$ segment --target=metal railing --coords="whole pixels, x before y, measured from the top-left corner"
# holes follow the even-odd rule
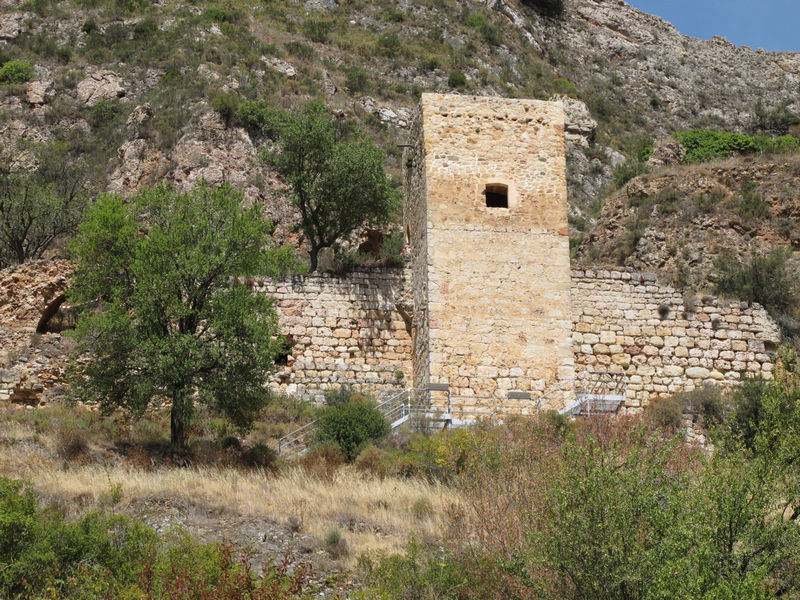
[[[432,384],[424,388],[408,388],[393,395],[376,406],[393,429],[413,419],[416,429],[460,427],[486,420],[496,423],[502,423],[503,417],[511,415],[533,415],[545,410],[555,410],[569,416],[616,412],[625,401],[627,384],[627,377],[624,373],[600,371],[584,371],[569,379],[564,380],[535,399],[528,392],[510,392],[507,397],[466,395],[452,395],[447,384]],[[318,420],[314,420],[282,437],[278,443],[278,453],[284,457],[304,453],[316,435]]]

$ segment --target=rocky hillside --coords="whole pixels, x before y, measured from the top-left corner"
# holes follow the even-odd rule
[[[587,264],[622,264],[643,270],[660,272],[664,280],[682,288],[707,289],[717,259],[726,254],[743,258],[779,247],[800,250],[800,196],[796,193],[800,182],[800,155],[740,157],[721,162],[687,166],[665,166],[633,179],[606,199],[596,224],[577,251],[577,260]]]
[[[0,1],[0,61],[19,60],[34,66],[31,81],[0,83],[0,135],[4,141],[4,162],[29,167],[42,143],[50,150],[56,142],[66,158],[82,168],[92,189],[126,193],[164,179],[187,186],[203,178],[213,183],[227,181],[244,188],[250,198],[268,200],[277,178],[258,160],[260,140],[219,114],[240,100],[260,99],[286,109],[310,98],[322,98],[344,116],[355,117],[385,147],[396,170],[400,154],[395,144],[404,137],[418,94],[428,90],[545,98],[568,95],[570,184],[574,215],[587,211],[638,138],[653,140],[681,128],[706,126],[734,130],[785,129],[799,110],[800,56],[735,47],[719,37],[707,42],[688,38],[659,18],[643,14],[619,0],[566,0],[562,16],[541,15],[531,0],[384,2],[309,0],[304,3],[275,0],[254,5],[235,0],[226,3],[128,0],[54,1],[50,0]],[[271,202],[274,218],[283,226],[292,221],[291,208]]]

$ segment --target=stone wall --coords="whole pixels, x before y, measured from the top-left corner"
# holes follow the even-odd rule
[[[574,325],[573,346],[577,371],[588,370],[625,371],[629,376],[627,408],[636,411],[655,398],[668,396],[677,391],[690,390],[707,383],[735,384],[744,377],[757,375],[772,378],[773,352],[780,340],[779,330],[763,308],[736,301],[723,301],[711,296],[685,298],[673,288],[659,284],[654,274],[627,271],[573,270],[571,295]]]
[[[558,104],[536,101],[423,93],[417,129],[412,136],[412,147],[406,154],[406,167],[417,172],[407,177],[407,218],[414,268],[414,296],[423,300],[415,309],[416,360],[426,364],[415,366],[417,386],[426,383],[426,372],[431,382],[448,382],[454,395],[503,396],[510,390],[537,391],[572,375],[571,326],[569,310],[569,263],[563,108]],[[507,207],[490,206],[485,192],[507,185]]]
[[[321,401],[326,390],[348,384],[375,392],[400,390],[411,385],[411,339],[407,324],[397,307],[403,303],[404,275],[403,269],[367,269],[339,277],[326,274],[296,276],[283,281],[262,280],[255,283],[256,289],[275,298],[282,333],[288,337],[292,345],[287,364],[279,369],[272,381],[272,387],[277,391]]]

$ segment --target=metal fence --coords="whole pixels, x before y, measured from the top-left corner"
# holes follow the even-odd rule
[[[510,415],[534,415],[546,410],[557,410],[562,414],[571,416],[615,413],[625,401],[627,384],[627,375],[617,372],[585,371],[572,378],[561,382],[535,399],[530,392],[510,391],[506,397],[466,395],[454,395],[447,384],[431,384],[424,388],[409,388],[391,396],[376,406],[393,429],[409,422],[416,430],[427,430],[467,426],[482,421],[487,421],[497,424]],[[291,456],[303,453],[316,440],[318,420],[314,420],[279,439],[278,451],[281,456]]]

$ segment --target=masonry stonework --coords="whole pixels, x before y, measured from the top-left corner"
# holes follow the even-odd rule
[[[414,384],[447,383],[456,395],[505,397],[510,390],[539,391],[573,374],[569,289],[570,285],[563,110],[558,104],[529,100],[424,94],[406,158],[406,223],[412,258],[412,284],[414,300]],[[486,194],[503,190],[507,206],[492,206]]]
[[[573,347],[577,371],[590,370],[626,371],[629,379],[626,409],[634,412],[655,399],[711,383],[733,385],[746,377],[757,376],[772,379],[774,350],[780,342],[780,330],[762,307],[736,301],[723,301],[712,296],[685,297],[674,288],[658,284],[655,274],[624,271],[586,269],[572,271]]]
[[[705,296],[685,299],[679,290],[660,284],[654,274],[629,271],[585,269],[572,271],[571,301],[572,317],[571,339],[576,371],[626,371],[629,380],[626,410],[634,413],[656,399],[709,383],[733,385],[750,376],[772,377],[774,350],[780,342],[779,329],[762,307]],[[410,307],[404,307],[412,280],[407,269],[362,270],[342,277],[314,274],[281,281],[259,281],[258,289],[275,297],[283,332],[294,340],[289,361],[272,380],[274,389],[319,402],[326,390],[346,383],[384,395],[411,386],[413,353],[409,322]],[[498,386],[496,393],[503,398],[505,391]],[[464,357],[454,357],[458,368]]]
[[[401,269],[369,269],[357,271],[341,277],[324,274],[297,276],[282,281],[265,279],[254,283],[256,289],[274,298],[282,333],[287,337],[291,347],[286,365],[279,368],[272,381],[272,388],[277,391],[317,401],[323,400],[325,391],[343,385],[351,385],[378,393],[402,390],[411,383],[411,347],[410,326],[403,318],[402,309],[405,275]]]

